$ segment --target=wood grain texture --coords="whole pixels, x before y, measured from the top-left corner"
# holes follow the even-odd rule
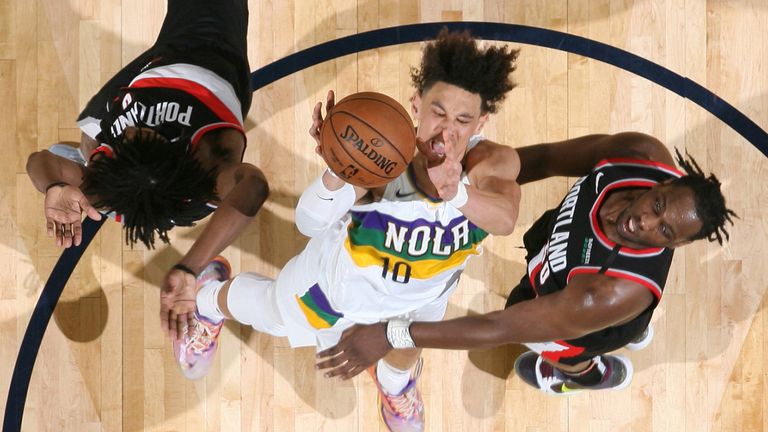
[[[768,242],[768,219],[761,212],[768,199],[768,160],[733,130],[696,105],[640,77],[596,61],[550,49],[523,45],[515,78],[518,84],[484,130],[488,137],[514,147],[588,134],[636,130],[656,135],[671,148],[687,149],[707,172],[714,171],[722,181],[729,204],[740,216],[725,247],[699,242],[677,252],[663,300],[654,320],[656,339],[647,350],[630,354],[637,374],[629,390],[553,398],[535,393],[509,372],[520,347],[468,352],[426,351],[422,385],[429,431],[570,431],[727,432],[768,430],[768,323],[764,303],[768,272],[763,256]],[[194,383],[183,380],[159,327],[158,289],[164,272],[189,246],[202,227],[173,230],[172,245],[152,251],[125,247],[119,226],[107,222],[73,274],[46,334],[32,379],[24,420],[24,431],[385,431],[377,416],[375,389],[367,375],[349,382],[329,381],[314,371],[313,349],[291,350],[286,342],[231,323],[225,327],[215,365],[207,379]],[[5,153],[0,163],[0,410],[4,407],[15,356],[35,302],[60,252],[45,234],[41,200],[24,173],[27,154],[61,140],[76,140],[79,134],[73,120],[102,82],[152,43],[162,23],[165,3],[157,0],[0,0],[0,135]],[[289,0],[278,2],[250,0],[249,58],[253,70],[304,48],[340,37],[387,26],[443,20],[477,20],[532,25],[584,36],[637,54],[701,83],[768,130],[768,42],[762,36],[768,26],[768,3],[764,0],[548,0],[449,0]],[[307,132],[312,107],[332,88],[339,96],[368,89],[389,94],[407,106],[411,93],[409,67],[419,62],[419,44],[408,44],[345,56],[286,77],[256,92],[247,122],[249,144],[244,157],[264,170],[273,191],[269,201],[240,239],[224,252],[236,271],[254,271],[272,276],[307,243],[293,226],[293,209],[300,192],[324,169]],[[498,309],[524,271],[521,236],[541,212],[555,205],[569,187],[568,179],[554,179],[524,187],[518,226],[511,236],[487,240],[484,256],[472,262],[448,308],[448,318]]]

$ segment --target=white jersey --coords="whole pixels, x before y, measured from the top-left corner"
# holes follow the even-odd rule
[[[347,215],[323,233],[312,238],[302,253],[289,263],[278,278],[277,291],[284,314],[298,321],[307,322],[316,329],[330,328],[340,319],[361,323],[370,323],[406,314],[430,303],[455,286],[470,257],[481,253],[481,242],[488,234],[473,224],[457,209],[441,200],[432,200],[419,190],[410,168],[389,184],[379,202],[353,206]],[[464,174],[461,180],[468,185],[468,180]]]

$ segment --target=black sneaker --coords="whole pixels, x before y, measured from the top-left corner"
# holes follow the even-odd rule
[[[633,374],[632,363],[626,358],[621,356],[603,355],[602,360],[606,367],[605,374],[601,382],[593,386],[583,386],[572,381],[558,369],[546,362],[537,353],[530,351],[519,356],[514,365],[515,372],[523,381],[547,394],[562,396],[578,393],[584,390],[596,390],[603,389],[620,390],[628,387],[631,382]]]

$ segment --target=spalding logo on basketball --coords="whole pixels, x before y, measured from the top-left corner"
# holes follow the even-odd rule
[[[408,113],[397,101],[381,93],[369,92],[359,92],[346,97],[336,103],[322,125],[320,136],[322,156],[327,164],[336,174],[347,182],[361,187],[370,188],[382,186],[397,178],[406,168],[414,156],[416,139],[414,126]]]

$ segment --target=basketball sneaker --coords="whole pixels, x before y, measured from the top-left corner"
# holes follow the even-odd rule
[[[544,361],[542,357],[535,352],[529,351],[518,357],[514,365],[515,372],[526,383],[548,394],[561,396],[575,394],[585,390],[599,390],[603,389],[620,390],[628,387],[631,382],[633,374],[633,365],[626,357],[610,355],[602,355],[602,361],[606,368],[603,378],[600,383],[592,386],[586,386],[578,384],[552,365]]]
[[[416,387],[417,381],[420,375],[424,360],[420,358],[416,365],[408,383],[401,393],[396,395],[390,395],[384,391],[378,381],[375,364],[368,369],[378,390],[378,402],[380,409],[380,415],[382,420],[390,431],[395,432],[419,432],[424,430],[424,405],[420,393]]]
[[[184,325],[182,338],[173,341],[173,353],[181,369],[182,374],[188,379],[195,380],[202,378],[207,374],[210,368],[218,345],[217,340],[225,320],[213,322],[195,311],[192,325]],[[231,266],[225,258],[218,256],[211,261],[198,276],[196,280],[196,290],[212,281],[227,281],[231,273]]]
[[[645,348],[649,345],[653,338],[654,334],[654,328],[650,323],[643,332],[638,337],[634,339],[629,343],[625,345],[625,348],[631,351],[636,351],[641,350]]]

